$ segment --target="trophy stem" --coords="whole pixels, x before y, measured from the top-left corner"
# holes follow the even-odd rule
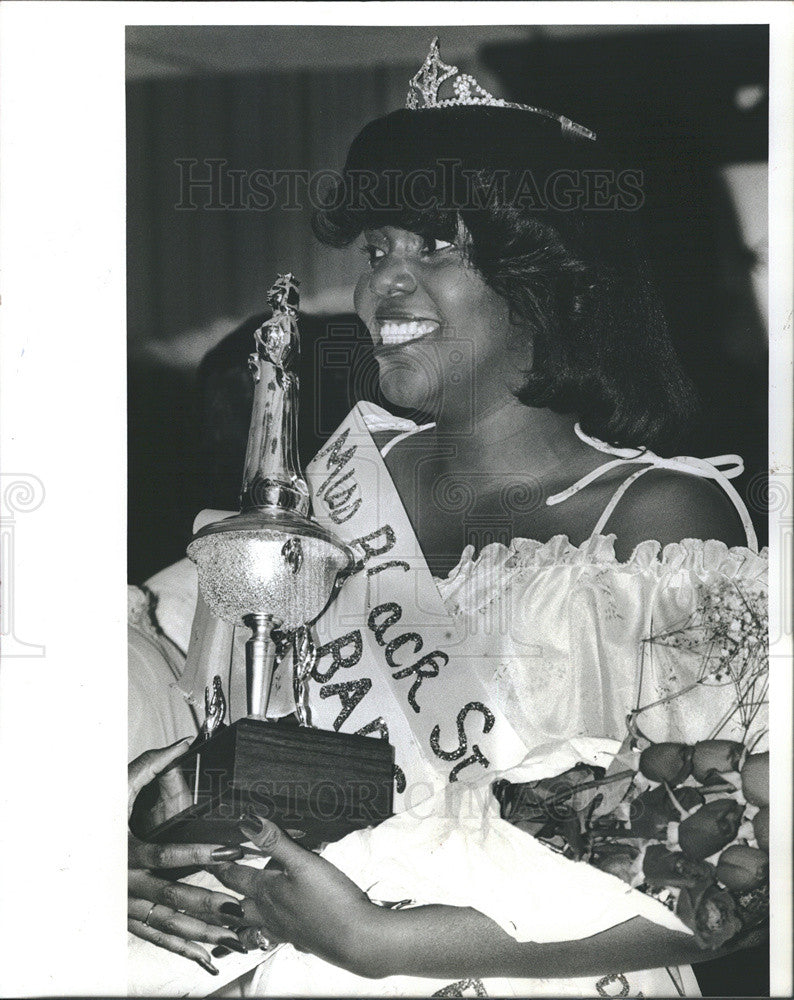
[[[246,664],[248,707],[248,716],[265,720],[276,652],[276,645],[270,636],[270,632],[277,625],[272,616],[254,612],[244,618],[244,624],[253,631],[246,644]]]

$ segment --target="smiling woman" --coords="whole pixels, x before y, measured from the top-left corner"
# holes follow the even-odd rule
[[[672,348],[658,298],[639,247],[634,216],[642,203],[641,172],[621,166],[602,138],[585,138],[549,118],[511,108],[467,105],[397,111],[368,125],[355,140],[347,156],[343,181],[328,197],[328,208],[315,217],[315,232],[328,245],[344,247],[364,231],[373,272],[369,283],[362,277],[356,293],[364,321],[398,312],[410,295],[418,305],[436,290],[447,299],[446,333],[485,360],[483,341],[505,341],[493,350],[501,368],[512,367],[515,394],[526,404],[577,413],[584,431],[617,446],[675,447],[693,416],[695,405],[693,390]],[[478,292],[497,293],[472,315],[467,297]],[[634,186],[634,199],[620,198],[630,177]],[[483,384],[479,396],[489,396]]]
[[[355,307],[371,331],[383,394],[395,405],[434,417],[433,443],[415,441],[392,450],[389,463],[432,571],[453,570],[465,541],[445,512],[423,503],[434,482],[451,474],[473,494],[470,516],[484,523],[498,523],[506,515],[495,484],[507,476],[531,485],[536,502],[528,509],[510,511],[510,535],[545,541],[560,534],[579,545],[589,537],[627,474],[619,464],[608,469],[588,437],[622,448],[653,448],[668,454],[690,427],[697,406],[694,391],[673,350],[659,303],[639,247],[633,216],[641,198],[625,199],[628,172],[587,129],[567,127],[553,117],[488,104],[401,109],[366,126],[350,147],[342,179],[313,223],[320,240],[341,247],[362,236],[370,265],[356,286]],[[719,537],[731,545],[745,541],[740,516],[720,489],[673,466],[653,470],[610,514],[616,552],[624,559],[649,536],[665,544],[686,537]],[[547,500],[601,467],[603,474],[560,506]],[[441,459],[440,438],[454,451],[454,459]]]
[[[490,790],[496,774],[516,782],[557,775],[576,764],[607,765],[625,736],[627,714],[643,708],[642,732],[634,728],[625,752],[656,742],[693,743],[714,735],[756,746],[766,736],[763,696],[747,716],[747,695],[691,647],[661,646],[647,662],[643,653],[652,635],[677,635],[728,589],[763,607],[766,566],[744,506],[729,481],[742,467],[737,455],[708,460],[671,455],[694,410],[691,388],[675,355],[631,225],[639,191],[588,128],[544,109],[501,102],[441,60],[435,44],[412,84],[407,107],[368,124],[352,144],[340,181],[315,219],[315,231],[326,244],[344,247],[362,236],[367,262],[355,291],[356,308],[370,331],[385,397],[418,419],[398,418],[371,404],[358,404],[307,468],[316,519],[341,535],[359,556],[358,566],[295,655],[306,678],[313,724],[325,729],[387,738],[395,748],[395,817],[327,847],[321,859],[300,847],[264,817],[248,817],[241,831],[277,863],[257,874],[234,866],[217,870],[220,883],[244,895],[245,920],[268,939],[291,943],[265,964],[256,988],[273,995],[592,995],[619,983],[620,995],[698,991],[690,972],[674,967],[702,955],[684,924],[659,901],[632,891],[617,877],[559,856],[501,818]],[[287,657],[275,682],[286,715],[293,707]]]
[[[461,407],[468,408],[472,400],[474,365],[477,369],[477,397],[492,407],[505,402],[511,379],[519,389],[516,373],[529,365],[530,344],[510,347],[509,305],[488,286],[484,278],[466,260],[466,233],[462,226],[454,243],[392,227],[364,233],[371,271],[362,275],[355,292],[356,309],[371,331],[383,394],[395,405],[414,410],[434,412],[438,421],[460,427]],[[470,369],[461,373],[460,355],[468,357]]]

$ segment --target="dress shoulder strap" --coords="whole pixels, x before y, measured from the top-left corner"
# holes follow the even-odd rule
[[[584,433],[577,422],[574,429],[577,435],[582,441],[600,452],[616,456],[590,472],[564,491],[547,498],[546,503],[551,506],[563,502],[591,483],[618,466],[625,465],[638,465],[643,466],[631,473],[616,490],[599,518],[592,535],[601,534],[624,494],[641,476],[653,469],[667,469],[713,480],[719,484],[733,504],[741,520],[747,539],[747,547],[754,552],[758,551],[757,538],[747,508],[738,493],[729,480],[741,475],[745,469],[740,455],[729,454],[703,459],[691,456],[664,458],[645,448],[629,449],[615,448]]]
[[[384,458],[394,446],[409,437],[436,426],[434,422],[419,425],[414,421],[408,418],[398,417],[382,407],[369,401],[360,401],[352,408],[358,413],[371,435],[381,433],[393,435],[378,449]]]
[[[380,449],[382,458],[385,458],[389,452],[395,445],[408,438],[418,433],[436,426],[434,422],[423,425],[417,425],[408,430],[400,432],[393,437]]]

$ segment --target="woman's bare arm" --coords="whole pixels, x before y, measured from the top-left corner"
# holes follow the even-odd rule
[[[363,936],[372,936],[361,948],[352,970],[370,978],[401,974],[434,977],[468,977],[573,978],[690,963],[718,956],[716,951],[705,952],[696,945],[693,936],[668,930],[639,916],[586,939],[542,944],[517,942],[489,918],[475,910],[445,906],[424,906],[385,914],[386,920],[373,922]]]
[[[243,833],[274,859],[275,867],[259,870],[235,864],[212,869],[223,884],[254,900],[267,938],[290,942],[358,975],[375,979],[397,974],[438,978],[485,977],[570,978],[687,963],[717,956],[717,951],[701,951],[691,935],[667,930],[639,917],[586,939],[546,944],[518,943],[488,917],[473,909],[434,905],[396,911],[376,905],[334,865],[297,845],[271,822],[257,818],[243,825]]]

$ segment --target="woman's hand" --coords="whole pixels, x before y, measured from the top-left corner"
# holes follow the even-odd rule
[[[260,930],[272,942],[289,942],[300,950],[307,951],[359,975],[367,975],[371,962],[391,913],[371,902],[364,892],[329,862],[298,845],[273,822],[252,816],[240,826],[243,833],[272,859],[265,869],[229,864],[213,869],[213,873],[224,885],[245,895],[247,908],[253,902],[261,917]]]
[[[271,942],[283,940],[367,979],[403,974],[433,978],[502,977],[570,978],[604,974],[617,968],[625,972],[703,960],[703,952],[688,934],[671,931],[637,917],[585,939],[540,944],[515,940],[490,918],[474,909],[444,905],[425,905],[395,910],[377,906],[333,865],[296,844],[274,824],[258,817],[240,827],[245,835],[273,859],[265,870],[231,864],[213,868],[213,874],[226,886],[248,897],[242,902],[250,920],[260,913],[259,929]]]
[[[159,877],[153,871],[188,866],[205,867],[242,858],[241,849],[214,845],[182,844],[151,844],[140,841],[130,833],[128,837],[128,930],[136,936],[194,961],[212,975],[219,974],[207,951],[196,942],[203,942],[241,952],[246,951],[238,937],[227,926],[245,923],[245,912],[235,897]],[[189,738],[163,749],[147,751],[131,763],[128,770],[128,819],[138,793],[182,754],[190,743]],[[167,798],[179,793],[177,784],[182,777],[173,772],[160,778],[162,792]]]

